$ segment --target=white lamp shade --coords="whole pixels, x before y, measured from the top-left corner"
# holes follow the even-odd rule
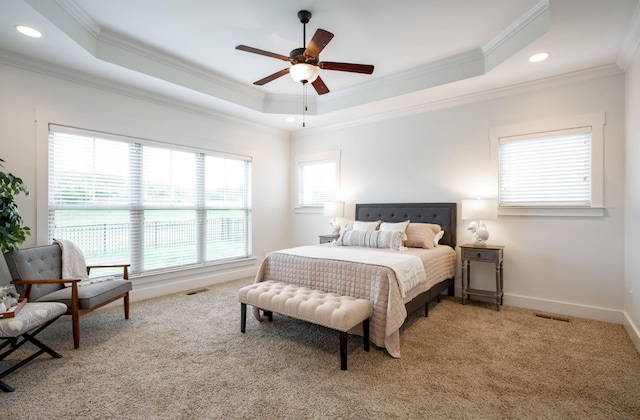
[[[294,64],[290,69],[290,74],[293,79],[297,82],[302,83],[311,83],[315,81],[319,75],[319,71],[317,66],[312,65],[305,63]]]
[[[488,199],[470,199],[462,200],[461,204],[462,206],[462,212],[461,216],[462,220],[486,220],[497,219],[497,200],[493,198]]]
[[[338,201],[336,202],[328,202],[324,204],[324,216],[337,217],[342,217],[344,212],[344,202]]]

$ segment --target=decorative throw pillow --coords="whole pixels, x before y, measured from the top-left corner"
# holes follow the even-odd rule
[[[438,224],[416,223],[409,223],[406,230],[407,239],[405,241],[405,246],[410,247],[431,249],[434,247],[436,235],[442,229]]]
[[[353,227],[353,220],[350,220],[343,217],[338,217],[337,220],[340,228],[339,233],[340,234],[341,234],[347,230],[351,230]]]
[[[437,233],[434,239],[434,246],[437,246],[444,235],[445,231],[443,230],[439,230],[441,231]]]
[[[371,231],[349,230],[344,232],[336,242],[336,245],[341,246],[356,246],[378,248],[389,248],[399,250],[402,245],[402,238],[404,233],[399,231]]]

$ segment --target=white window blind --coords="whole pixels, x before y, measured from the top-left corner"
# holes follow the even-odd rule
[[[592,205],[592,186],[591,127],[542,133],[523,136],[499,138],[499,207],[556,207],[587,207]]]
[[[101,133],[64,132],[64,127],[55,126],[49,133],[49,239],[68,239],[80,246],[89,264],[130,262],[132,274],[189,266],[210,262],[250,257],[250,241],[251,206],[250,197],[251,160],[247,158],[174,149]]]
[[[311,161],[298,163],[298,207],[312,207],[323,206],[325,202],[335,201],[337,198],[337,184],[338,186],[337,174],[338,160],[326,160],[324,161]]]

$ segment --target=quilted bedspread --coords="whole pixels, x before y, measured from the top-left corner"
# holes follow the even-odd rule
[[[370,322],[370,339],[377,346],[385,348],[392,357],[400,357],[400,345],[399,330],[407,315],[405,304],[421,293],[428,290],[435,284],[455,275],[456,252],[450,247],[441,245],[429,250],[414,248],[408,248],[405,253],[418,256],[424,264],[426,280],[409,290],[403,299],[395,271],[387,266],[334,259],[296,255],[296,253],[285,250],[270,253],[262,262],[254,282],[273,280],[339,294],[368,299],[374,304],[374,310]],[[385,249],[365,248],[373,253],[397,253],[397,251]],[[260,319],[259,311],[254,307],[254,315]],[[313,246],[318,247],[335,246],[330,244]],[[351,333],[362,333],[355,329]]]

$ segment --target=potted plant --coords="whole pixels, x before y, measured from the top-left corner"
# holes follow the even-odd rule
[[[13,174],[0,171],[0,313],[10,309],[12,305],[16,304],[17,292],[14,286],[10,284],[11,276],[2,253],[16,251],[19,245],[25,241],[27,235],[31,235],[30,228],[22,225],[22,219],[18,211],[18,207],[14,200],[15,196],[21,193],[27,195],[30,193],[21,178],[14,176]],[[0,167],[3,167],[4,160],[0,158]]]
[[[28,196],[29,192],[22,179],[11,174],[0,171],[0,252],[11,252],[17,250],[19,245],[25,241],[27,235],[31,235],[30,228],[22,225],[22,218],[18,211],[18,207],[14,200],[15,195],[22,193]],[[3,167],[4,160],[0,158],[0,167]]]

